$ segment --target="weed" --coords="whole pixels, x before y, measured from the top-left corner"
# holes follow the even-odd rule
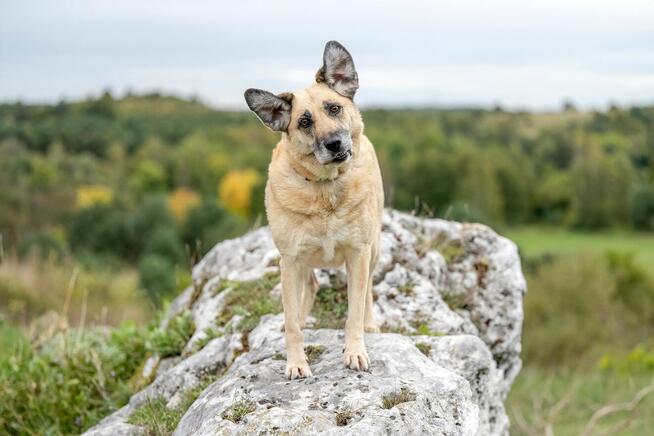
[[[416,346],[420,352],[422,352],[424,355],[429,356],[431,351],[431,345],[427,343],[421,342],[417,343],[416,342]]]
[[[456,310],[465,309],[470,303],[470,296],[461,293],[457,293],[449,291],[444,291],[440,294],[442,299],[447,305],[451,310]],[[478,278],[479,281],[479,275]]]
[[[390,409],[394,407],[399,404],[416,400],[416,395],[412,392],[406,388],[402,388],[398,391],[387,394],[382,397],[382,409]]]
[[[352,412],[348,410],[344,411],[341,411],[336,414],[336,422],[337,426],[347,426],[354,416],[353,412]]]
[[[428,325],[424,324],[421,324],[416,327],[416,331],[413,335],[435,336],[442,336],[445,334],[440,332],[435,332],[430,329]]]
[[[241,422],[244,417],[248,414],[253,412],[256,408],[252,402],[245,400],[240,400],[232,405],[220,415],[224,419],[237,423]]]
[[[212,340],[218,337],[222,336],[222,332],[219,331],[211,327],[207,327],[204,331],[205,335],[194,344],[194,353],[202,349]]]
[[[414,286],[416,286],[412,283],[406,283],[398,287],[398,291],[408,297],[412,296],[414,293]]]
[[[318,360],[318,359],[323,353],[325,351],[325,347],[321,345],[307,345],[304,349],[308,364],[312,364]]]

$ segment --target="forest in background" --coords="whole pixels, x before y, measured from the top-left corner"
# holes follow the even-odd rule
[[[530,290],[525,300],[524,369],[510,398],[508,406],[517,434],[541,434],[555,417],[565,434],[575,434],[596,408],[607,402],[626,401],[649,380],[654,369],[654,280],[651,261],[654,257],[654,107],[612,107],[605,111],[578,111],[569,103],[554,113],[509,112],[502,109],[366,109],[363,114],[367,134],[376,147],[384,178],[387,206],[427,216],[486,223],[518,241]],[[116,97],[107,92],[97,98],[51,105],[0,104],[0,347],[8,350],[20,331],[30,337],[33,325],[51,310],[62,313],[72,327],[93,324],[147,323],[161,306],[190,282],[190,267],[217,242],[265,223],[263,196],[267,166],[278,135],[265,129],[252,113],[216,111],[198,101],[156,94]],[[654,403],[633,420],[646,429],[652,422]],[[0,380],[4,371],[17,371],[5,359],[0,352]],[[570,392],[574,380],[582,387]]]

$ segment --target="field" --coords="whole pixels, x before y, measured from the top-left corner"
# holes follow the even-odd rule
[[[0,432],[21,433],[21,424],[31,420],[33,433],[73,433],[89,426],[108,410],[119,406],[136,386],[131,377],[138,359],[169,338],[151,326],[156,314],[190,282],[190,269],[214,244],[265,223],[263,195],[270,154],[279,136],[266,130],[252,113],[217,111],[196,100],[158,94],[119,96],[107,92],[81,101],[62,101],[55,105],[0,103],[0,398],[16,398],[13,411],[0,402]],[[363,112],[368,137],[374,142],[383,176],[387,207],[460,221],[486,223],[518,243],[529,288],[524,304],[523,370],[507,402],[515,434],[580,434],[600,407],[644,397],[628,407],[634,414],[621,412],[599,419],[590,434],[599,434],[617,424],[623,434],[642,434],[651,424],[653,395],[649,392],[654,367],[654,107],[615,107],[602,111],[579,111],[570,106],[553,113],[514,112],[497,109],[368,109]],[[116,361],[123,367],[109,392],[92,388],[97,360],[87,345],[92,342],[108,375]],[[33,332],[66,332],[67,341],[49,352],[32,354],[44,341]],[[53,371],[62,359],[70,362],[63,377]],[[35,373],[43,384],[34,387]],[[75,378],[80,369],[86,379]]]
[[[635,260],[645,268],[654,273],[654,235],[650,233],[643,233],[619,231],[609,231],[593,232],[573,231],[560,228],[544,227],[520,227],[507,230],[504,234],[518,245],[522,256],[533,258],[548,254],[559,255],[599,254],[611,251],[627,253],[633,253]]]
[[[619,306],[609,298],[614,286],[602,260],[610,251],[624,258],[633,259],[633,266],[652,282],[654,259],[654,237],[650,234],[619,231],[583,232],[544,227],[523,227],[506,230],[505,235],[517,243],[522,255],[529,287],[525,301],[524,366],[515,383],[506,404],[512,423],[512,435],[554,435],[645,435],[654,427],[654,355],[651,351],[651,345],[637,344],[642,338],[632,339],[633,333],[611,335],[609,324],[614,324],[616,320],[601,319],[608,312],[594,306]],[[549,321],[534,320],[542,315],[543,304],[551,306]],[[537,260],[550,257],[552,264],[542,268]],[[564,301],[557,311],[555,301]],[[573,344],[571,354],[563,351]],[[573,308],[566,312],[565,304]],[[577,319],[570,325],[569,318]],[[619,319],[620,324],[629,322]]]

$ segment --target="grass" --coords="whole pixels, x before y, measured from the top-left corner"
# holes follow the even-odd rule
[[[431,345],[427,343],[421,342],[417,343],[416,344],[416,348],[425,355],[428,356],[430,355],[431,349]]]
[[[5,346],[0,351],[0,434],[77,434],[93,425],[105,416],[125,404],[135,390],[142,387],[137,381],[138,372],[147,356],[155,352],[161,352],[167,355],[180,354],[185,343],[181,338],[188,334],[188,314],[171,321],[171,328],[159,329],[155,321],[146,327],[138,327],[132,323],[125,323],[113,329],[98,327],[60,331],[39,346],[29,343],[15,327],[0,322],[0,336]]]
[[[221,415],[222,418],[231,421],[235,423],[240,423],[246,415],[255,411],[256,407],[253,403],[247,400],[240,400],[231,405],[228,409],[224,411]]]
[[[444,333],[432,331],[426,324],[419,324],[414,326],[416,329],[415,333],[413,333],[414,335],[435,336],[442,336],[445,334]]]
[[[654,388],[648,389],[654,382],[654,287],[654,235],[623,232],[588,233],[545,228],[522,228],[508,231],[507,235],[519,244],[529,289],[524,301],[523,352],[524,367],[515,382],[506,404],[512,421],[511,434],[521,435],[550,434],[562,435],[597,434],[648,435],[654,427]]]
[[[523,227],[506,230],[505,235],[517,243],[523,255],[529,258],[538,257],[546,254],[561,255],[592,254],[603,253],[608,251],[627,252],[634,253],[636,261],[645,267],[654,265],[654,234],[621,231],[592,233],[545,227]]]
[[[506,407],[511,419],[511,435],[520,435],[555,434],[563,436],[570,435],[582,435],[586,430],[588,435],[608,434],[613,435],[640,435],[651,434],[651,430],[654,426],[654,391],[650,392],[643,389],[654,386],[654,375],[650,372],[617,373],[612,371],[598,371],[557,369],[553,371],[534,368],[525,368],[516,381],[507,400]],[[604,416],[602,411],[609,411],[611,405],[628,405],[634,408],[626,407]],[[644,396],[641,401],[630,404],[640,393]],[[591,426],[591,418],[596,415],[595,424]]]
[[[392,392],[383,396],[382,399],[382,409],[391,409],[399,404],[416,400],[416,395],[412,392],[406,388],[402,388],[398,391]]]
[[[182,351],[195,331],[195,326],[192,320],[191,312],[185,311],[172,319],[166,328],[155,328],[148,342],[148,347],[151,352],[158,354],[162,358],[180,355]]]
[[[225,309],[218,319],[218,322],[223,325],[230,321],[235,315],[239,315],[243,317],[238,326],[235,326],[238,330],[246,332],[255,328],[258,324],[261,317],[267,314],[278,313],[282,310],[281,304],[270,297],[270,291],[278,284],[280,279],[279,274],[268,274],[260,279],[251,281],[239,282],[233,282],[227,287],[231,287],[231,291],[226,298]]]
[[[112,325],[117,325],[124,321],[129,320],[143,324],[153,317],[154,311],[145,296],[138,291],[138,274],[134,268],[91,268],[78,265],[71,259],[66,258],[59,261],[34,257],[20,259],[14,255],[4,256],[0,264],[0,307],[0,312],[15,323],[26,325],[36,318],[51,310],[61,313],[68,321],[69,325],[82,325],[89,322]]]
[[[325,347],[321,345],[307,345],[304,349],[308,364],[314,364],[325,351]]]
[[[316,319],[316,323],[315,328],[342,328],[344,324],[347,313],[347,291],[343,289],[325,288],[318,291],[312,312]]]
[[[142,406],[132,413],[127,422],[144,428],[144,434],[147,436],[164,436],[172,434],[182,417],[203,391],[212,383],[216,380],[216,376],[208,376],[203,379],[199,385],[185,392],[180,403],[177,407],[171,409],[166,406],[166,401],[162,398],[150,399]]]

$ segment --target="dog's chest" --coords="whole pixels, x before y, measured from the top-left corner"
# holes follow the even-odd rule
[[[350,245],[354,237],[353,233],[357,230],[351,226],[348,226],[344,219],[332,216],[313,220],[311,224],[303,227],[298,233],[298,242],[297,249],[299,257],[313,261],[310,263],[330,265],[343,263],[343,258],[342,251],[346,246]]]

